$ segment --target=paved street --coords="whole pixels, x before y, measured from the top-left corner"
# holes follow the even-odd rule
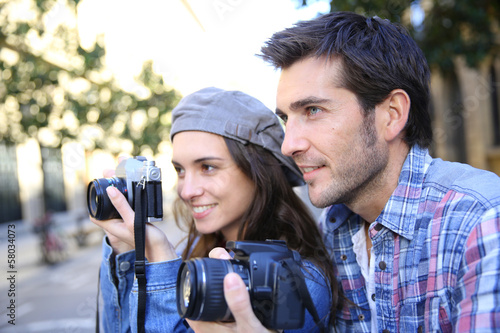
[[[79,248],[71,240],[67,241],[67,258],[60,263],[53,265],[42,264],[38,241],[34,235],[28,234],[20,235],[16,240],[16,264],[14,272],[6,268],[8,255],[2,255],[4,276],[0,282],[1,308],[0,331],[5,333],[14,332],[95,332],[95,317],[98,269],[100,260],[100,239],[103,234],[99,231],[94,231],[88,238],[89,244],[85,247]],[[0,253],[5,254],[9,243],[2,237]],[[6,233],[8,223],[0,226],[2,234]],[[14,300],[15,310],[10,304]]]
[[[54,265],[49,265],[42,263],[38,239],[24,223],[6,223],[0,224],[0,266],[3,272],[0,282],[0,332],[5,333],[53,332],[58,333],[86,333],[95,332],[95,322],[98,269],[100,264],[101,254],[101,244],[103,232],[89,221],[85,220],[83,227],[88,232],[87,245],[83,247],[79,247],[73,236],[76,224],[65,228],[58,228],[66,241],[67,254],[65,259]],[[165,219],[169,221],[155,224],[166,232],[172,242],[176,244],[183,236],[170,218]],[[58,227],[67,225],[75,219],[71,216],[61,215],[56,218]],[[11,254],[15,254],[15,266],[9,268],[9,259],[13,258]],[[15,234],[9,231],[11,224],[15,224]],[[10,302],[15,302],[13,307]]]

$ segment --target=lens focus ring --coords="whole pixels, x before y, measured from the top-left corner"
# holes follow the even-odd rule
[[[224,321],[230,319],[231,315],[225,301],[223,289],[223,280],[226,274],[234,270],[231,261],[206,258],[195,258],[183,262],[179,270],[177,282],[177,306],[180,317],[194,320],[213,321]]]
[[[229,260],[221,260],[208,258],[204,258],[203,263],[205,264],[204,269],[205,270],[206,282],[203,287],[204,289],[204,303],[200,309],[199,320],[208,321],[221,321],[228,320],[230,316],[230,313],[224,297],[223,282],[225,275],[232,271],[232,266]]]

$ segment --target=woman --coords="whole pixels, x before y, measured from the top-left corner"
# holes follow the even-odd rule
[[[283,131],[276,116],[259,101],[241,92],[207,88],[186,96],[172,112],[171,138],[173,146],[172,162],[178,174],[177,190],[179,197],[174,206],[177,223],[187,223],[189,230],[186,247],[179,258],[165,233],[149,223],[146,228],[147,292],[146,331],[181,332],[188,330],[177,313],[175,299],[175,288],[177,272],[182,260],[193,257],[206,257],[212,248],[225,245],[227,240],[257,240],[276,239],[285,240],[289,248],[298,251],[305,260],[303,269],[308,288],[319,315],[326,326],[330,320],[330,312],[338,307],[338,293],[333,270],[316,225],[307,208],[293,190],[292,185],[302,184],[301,172],[291,159],[282,155],[280,149],[283,138]],[[134,213],[123,196],[114,188],[108,188],[108,195],[124,220],[92,221],[104,229],[107,235],[103,243],[104,255],[101,271],[101,288],[105,305],[103,323],[106,330],[123,332],[136,329],[137,283],[132,290],[133,297],[129,297],[134,278],[133,273],[134,249],[133,226]],[[307,311],[305,324],[301,332],[315,331],[316,325]]]

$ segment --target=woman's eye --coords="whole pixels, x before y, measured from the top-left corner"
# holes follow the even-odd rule
[[[215,170],[215,166],[206,164],[203,164],[202,166],[202,170],[206,172],[211,172],[211,171]]]
[[[184,169],[179,167],[176,167],[174,168],[179,178],[180,177],[184,174]]]

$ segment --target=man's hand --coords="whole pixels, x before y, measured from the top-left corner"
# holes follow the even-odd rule
[[[195,321],[188,320],[189,325],[197,333],[231,332],[238,333],[250,333],[273,332],[266,329],[256,317],[252,309],[250,301],[249,294],[243,281],[239,275],[235,273],[228,273],[224,279],[224,292],[226,301],[230,310],[236,322],[230,323],[222,323]],[[215,248],[210,253],[210,258],[225,259],[231,259],[230,255],[222,248]]]

